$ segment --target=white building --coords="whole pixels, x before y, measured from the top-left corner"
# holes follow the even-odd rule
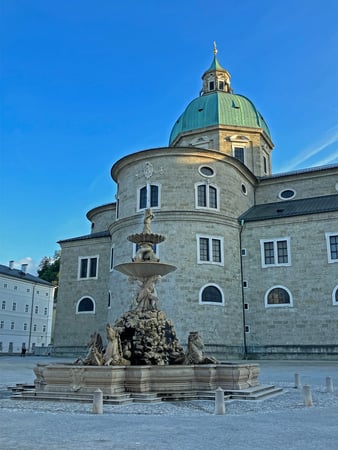
[[[47,347],[51,342],[53,307],[54,289],[56,288],[50,283],[38,277],[32,275],[26,272],[27,265],[23,264],[20,270],[15,269],[11,260],[10,266],[0,265],[0,352],[9,353],[16,353],[21,352],[22,345],[25,344],[27,351],[34,351],[35,347]]]

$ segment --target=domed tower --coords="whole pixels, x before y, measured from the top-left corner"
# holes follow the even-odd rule
[[[273,146],[268,126],[263,117],[252,102],[244,96],[234,93],[230,84],[230,73],[222,67],[218,60],[216,45],[214,45],[214,57],[210,66],[202,76],[203,83],[200,96],[192,101],[177,120],[170,134],[169,147],[195,147],[216,150],[231,156],[241,161],[257,177],[271,175],[271,153]]]

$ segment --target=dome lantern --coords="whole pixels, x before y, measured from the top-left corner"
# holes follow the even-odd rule
[[[200,95],[204,95],[212,93],[218,91],[229,93],[233,92],[230,86],[230,80],[231,76],[229,72],[221,66],[218,60],[217,55],[218,52],[215,41],[214,43],[214,57],[209,69],[206,70],[202,76],[203,84],[202,90]]]

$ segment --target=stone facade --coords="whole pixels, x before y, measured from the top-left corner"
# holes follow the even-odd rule
[[[55,354],[84,350],[89,336],[94,331],[102,333],[107,322],[112,323],[129,309],[136,291],[125,276],[113,269],[115,265],[130,262],[136,251],[135,246],[126,237],[141,230],[145,206],[151,206],[155,217],[152,224],[153,232],[165,235],[167,240],[158,248],[160,261],[177,265],[177,270],[163,278],[157,286],[160,308],[174,324],[180,343],[185,347],[190,330],[200,332],[208,352],[221,359],[239,357],[323,355],[333,358],[338,352],[338,337],[335,331],[338,316],[336,235],[338,237],[338,166],[333,166],[275,175],[271,175],[271,153],[273,145],[267,129],[245,123],[245,113],[242,126],[224,123],[182,131],[168,147],[141,151],[122,158],[113,165],[111,175],[117,186],[116,202],[95,208],[86,215],[92,225],[90,235],[61,241],[62,250],[59,295],[55,333]],[[90,264],[96,264],[91,275]]]

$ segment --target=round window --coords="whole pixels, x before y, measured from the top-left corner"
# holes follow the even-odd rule
[[[200,174],[207,177],[213,177],[215,174],[214,170],[210,167],[207,166],[203,166],[199,168],[199,170]]]
[[[293,189],[288,189],[284,190],[279,193],[279,197],[282,199],[293,199],[291,198],[295,197],[296,193]]]
[[[245,184],[243,184],[241,185],[242,191],[242,193],[245,195],[247,195],[247,189]]]

